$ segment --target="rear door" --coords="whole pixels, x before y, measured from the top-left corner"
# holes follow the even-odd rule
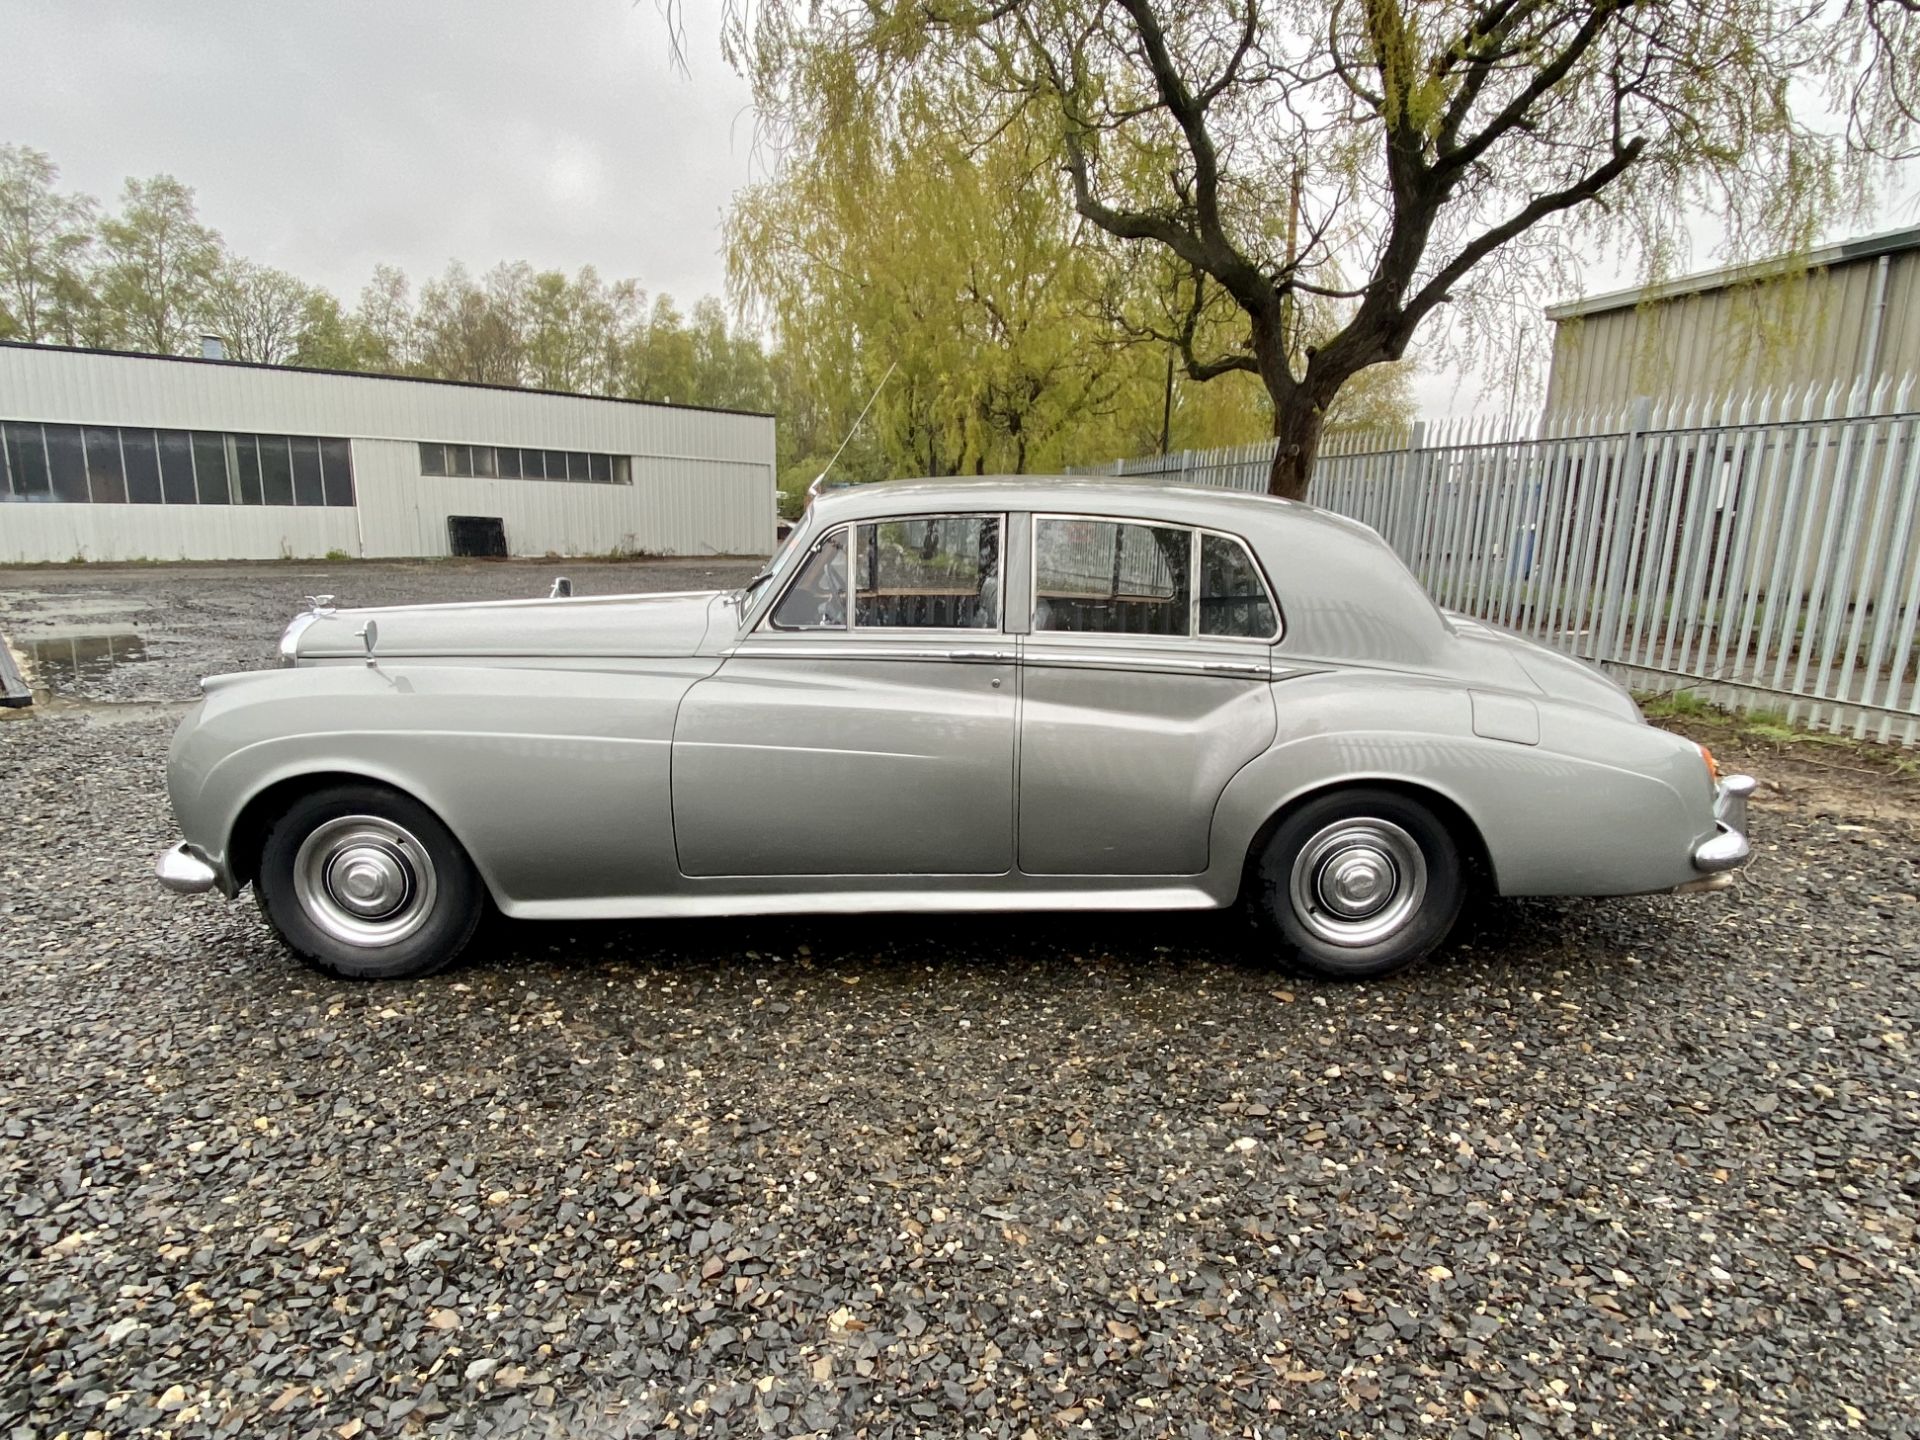
[[[1213,809],[1230,776],[1272,743],[1277,725],[1269,683],[1278,617],[1263,578],[1239,539],[1184,527],[1093,516],[1037,515],[1032,518],[1032,617],[1021,651],[1018,864],[1033,875],[1186,875],[1206,870]]]
[[[954,514],[849,523],[820,537],[766,617],[714,674],[690,689],[675,724],[672,785],[675,839],[681,870],[689,876],[1000,874],[1011,870],[1016,693],[1014,647],[1002,626],[1003,514]]]

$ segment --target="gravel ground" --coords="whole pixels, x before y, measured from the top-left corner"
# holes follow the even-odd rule
[[[176,699],[202,671],[261,662],[308,574],[260,569],[18,572],[0,582],[0,627],[18,636],[82,593],[133,600],[150,658],[0,727],[0,1126],[0,1435],[312,1436],[733,1434],[1266,1435],[1920,1434],[1915,1031],[1920,836],[1903,815],[1866,815],[1899,776],[1835,787],[1789,754],[1755,810],[1761,852],[1738,889],[1715,898],[1487,904],[1437,959],[1391,984],[1334,986],[1291,981],[1248,952],[1232,917],[929,918],[501,927],[483,954],[423,983],[357,986],[316,977],[283,957],[249,905],[160,895],[149,857],[172,837],[160,775]],[[345,601],[538,592],[553,566],[358,566],[327,578]],[[581,591],[698,585],[701,566],[571,567]]]

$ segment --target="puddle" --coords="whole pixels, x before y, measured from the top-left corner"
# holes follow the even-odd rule
[[[102,702],[62,700],[55,699],[45,706],[34,707],[43,716],[77,716],[88,726],[113,726],[141,722],[149,719],[181,716],[198,701],[191,700],[123,701]],[[25,715],[35,712],[22,710],[10,713]]]
[[[137,632],[129,631],[71,632],[53,637],[15,640],[15,648],[28,662],[33,683],[57,696],[71,694],[85,681],[100,679],[121,666],[142,663],[149,657],[144,639]]]
[[[132,616],[147,607],[137,601],[109,594],[17,590],[0,592],[0,615],[5,621],[0,627],[14,632],[45,627],[73,628],[114,624],[127,625]]]

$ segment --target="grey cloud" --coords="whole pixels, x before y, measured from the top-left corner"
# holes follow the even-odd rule
[[[421,3],[225,4],[199,0],[61,5],[0,0],[0,30],[15,61],[0,94],[0,139],[44,149],[63,167],[64,183],[110,201],[124,176],[169,172],[197,189],[202,214],[237,251],[353,297],[378,261],[400,264],[417,280],[457,257],[478,271],[503,258],[570,270],[586,262],[690,301],[721,289],[720,222],[731,193],[751,177],[752,127],[746,87],[717,55],[717,12],[689,6],[690,80],[671,67],[666,26],[650,0],[578,0],[569,4]]]

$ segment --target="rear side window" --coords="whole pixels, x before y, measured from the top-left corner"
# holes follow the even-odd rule
[[[1203,532],[1200,545],[1199,627],[1201,635],[1269,639],[1277,632],[1276,612],[1262,577],[1244,543],[1233,537]]]
[[[1034,630],[1041,632],[1128,634],[1179,637],[1191,634],[1190,573],[1192,532],[1184,528],[1082,518],[1039,518],[1034,527]]]

